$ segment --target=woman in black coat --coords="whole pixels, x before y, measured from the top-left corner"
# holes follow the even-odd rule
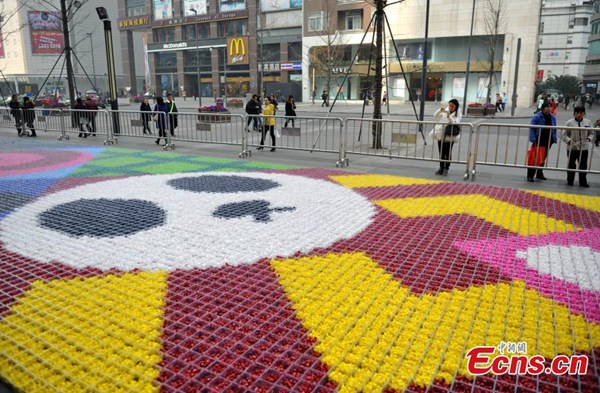
[[[21,136],[21,133],[23,125],[23,120],[22,115],[21,106],[18,100],[18,96],[19,95],[16,94],[12,95],[11,100],[9,104],[10,110],[11,115],[14,117],[15,121],[15,125],[18,132],[18,136]]]
[[[36,132],[33,124],[36,116],[33,102],[31,101],[29,97],[23,97],[23,114],[25,125],[30,128],[31,132],[31,137],[37,137]]]
[[[286,99],[285,108],[285,112],[286,120],[284,126],[285,128],[289,124],[287,123],[291,121],[292,127],[295,127],[294,118],[295,117],[297,116],[295,111],[296,107],[296,106],[293,95],[289,95],[287,101]]]
[[[150,131],[149,123],[151,120],[151,115],[152,109],[147,98],[144,98],[142,102],[140,107],[141,115],[141,119],[143,126],[143,133],[146,134],[151,134],[151,129]]]

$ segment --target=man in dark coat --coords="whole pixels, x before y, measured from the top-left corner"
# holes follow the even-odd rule
[[[169,110],[169,127],[171,136],[175,136],[174,132],[178,125],[177,114],[178,111],[172,94],[168,94],[167,97],[167,102],[166,104]]]

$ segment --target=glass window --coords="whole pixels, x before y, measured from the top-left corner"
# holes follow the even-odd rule
[[[218,27],[219,37],[238,37],[247,34],[247,21],[243,20],[232,20],[230,21],[224,21],[218,23]]]
[[[362,18],[363,10],[351,10],[349,11],[343,11],[338,14],[338,28],[342,30],[362,30]]]
[[[209,38],[209,24],[203,23],[204,24],[192,25],[188,25],[184,26],[182,31],[183,35],[183,39],[189,41],[196,40],[197,34],[198,31],[200,39]]]
[[[323,10],[318,12],[311,12],[309,16],[309,31],[322,31],[327,24],[328,23],[326,14]]]
[[[175,37],[175,29],[172,27],[168,28],[154,29],[154,42],[167,42],[174,41]]]
[[[591,34],[599,34],[600,32],[600,22],[596,22],[592,24]]]
[[[574,25],[577,26],[587,26],[588,24],[588,18],[575,18],[574,21]]]
[[[126,16],[129,17],[137,16],[146,14],[146,0],[126,0],[125,3],[126,12]]]
[[[176,68],[177,66],[177,57],[176,52],[162,52],[164,53],[159,53],[158,56],[157,68]]]
[[[290,60],[294,60],[301,61],[302,57],[302,42],[292,42],[288,43],[288,59]]]
[[[280,61],[280,44],[265,44],[260,47],[261,52],[259,52],[262,57],[262,62],[275,62]]]
[[[567,44],[572,44],[573,38],[573,36],[572,35],[568,35],[567,38]]]

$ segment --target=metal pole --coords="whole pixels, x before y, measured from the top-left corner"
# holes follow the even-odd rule
[[[466,115],[467,109],[467,98],[468,84],[470,69],[471,57],[472,41],[474,25],[474,16],[475,12],[476,0],[473,0],[472,11],[470,31],[468,47],[468,55],[466,67],[466,74],[464,91],[463,104],[463,116]]]
[[[227,47],[225,47],[224,50],[224,107],[227,108]]]
[[[425,33],[423,48],[424,53],[422,66],[423,68],[422,72],[421,91],[420,114],[419,118],[422,122],[424,119],[426,87],[427,67],[428,40],[429,16],[430,4],[430,0],[427,0],[426,7]],[[422,125],[419,126],[422,127]]]
[[[118,111],[118,105],[117,92],[115,68],[112,34],[111,21],[109,20],[103,20],[105,37],[105,41],[107,61],[109,88],[111,100],[111,111]],[[115,134],[120,133],[120,128],[118,114],[119,113],[113,112],[113,129]]]
[[[68,92],[71,108],[75,105],[75,89],[73,80],[74,76],[71,54],[72,49],[70,43],[69,18],[66,2],[65,0],[61,0],[60,5],[61,19],[62,23],[64,42],[65,46],[66,68],[67,70]]]
[[[92,37],[92,33],[87,33],[90,39],[90,46],[92,63],[94,84],[94,89],[97,89],[97,85],[96,76],[95,64],[94,55],[93,42]],[[99,92],[96,90],[97,94]]]
[[[511,116],[514,116],[517,102],[518,92],[517,88],[518,84],[518,78],[519,66],[521,46],[521,38],[518,38],[517,45],[516,62],[514,82],[513,86],[513,90],[511,108]]]
[[[200,71],[200,59],[199,40],[199,36],[198,25],[196,22],[195,26],[196,42],[196,51],[197,73],[197,93],[199,102],[199,106],[202,106],[201,84]],[[197,15],[197,10],[190,7],[190,11],[194,13],[196,17]]]

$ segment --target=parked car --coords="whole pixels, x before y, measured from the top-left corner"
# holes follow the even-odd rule
[[[60,99],[53,95],[46,95],[44,96],[40,96],[34,101],[34,105],[36,106],[40,106],[49,107],[56,103],[60,101]]]

